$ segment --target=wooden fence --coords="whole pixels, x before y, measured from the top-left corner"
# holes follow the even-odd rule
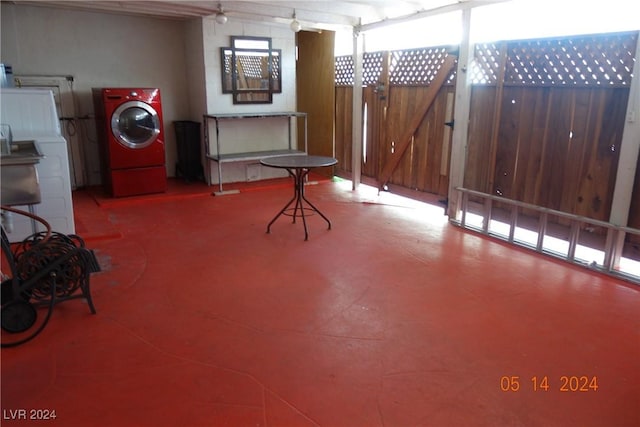
[[[621,33],[507,42],[476,46],[472,93],[469,134],[464,185],[468,188],[570,213],[605,221],[609,218],[638,32]],[[441,47],[365,54],[363,107],[366,124],[365,150],[362,166],[363,175],[378,180],[384,166],[396,148],[400,137],[446,58],[448,48]],[[451,131],[449,125],[453,109],[455,73],[440,88],[436,98],[419,125],[389,182],[412,189],[447,196]],[[336,152],[342,172],[351,173],[351,133],[353,69],[350,56],[336,57]],[[640,169],[636,174],[629,225],[640,229]]]

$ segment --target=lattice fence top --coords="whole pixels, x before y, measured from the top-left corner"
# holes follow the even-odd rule
[[[437,48],[429,48],[395,51],[391,52],[389,76],[390,84],[401,85],[428,85],[434,78],[444,61],[447,55],[447,48],[441,47]],[[456,76],[453,72],[446,83],[451,83]]]
[[[501,65],[504,59],[504,85],[541,86],[600,86],[605,87],[628,86],[631,82],[638,32],[613,34],[507,42],[506,45],[486,44],[476,46],[476,62],[473,72],[473,82],[477,84],[496,84]],[[501,57],[506,54],[506,58]]]
[[[389,74],[390,83],[397,85],[427,85],[432,81],[447,55],[447,47],[434,47],[428,48],[392,51],[390,55]],[[368,52],[363,55],[363,85],[375,85],[380,81],[383,68],[384,52]],[[337,86],[352,86],[354,82],[354,68],[352,56],[340,56],[335,58],[335,81]],[[453,72],[447,83],[451,83],[456,76]]]
[[[476,84],[495,85],[498,80],[498,72],[500,65],[501,53],[500,46],[493,44],[478,44],[475,48],[475,60],[470,68],[471,78],[471,83]]]
[[[335,82],[336,86],[354,86],[354,68],[353,57],[349,55],[335,57]]]
[[[472,83],[478,85],[495,85],[500,77],[504,76],[504,85],[590,87],[594,86],[609,87],[628,87],[631,82],[638,32],[632,32],[504,42],[476,45],[474,61],[470,70]],[[446,55],[446,47],[390,51],[389,78],[392,85],[427,85],[434,78]],[[384,52],[364,53],[363,60],[363,85],[376,85],[380,79],[383,67]],[[353,86],[353,68],[352,56],[336,57],[336,86]],[[453,72],[447,83],[451,84],[456,76]]]
[[[383,52],[373,52],[363,54],[363,85],[375,85],[380,79],[382,71],[383,59]],[[345,86],[353,86],[354,82],[354,66],[352,56],[341,56],[335,58],[335,77],[336,85]]]
[[[367,85],[374,84],[379,81],[382,72],[384,55],[383,52],[372,52],[363,56],[363,83]]]

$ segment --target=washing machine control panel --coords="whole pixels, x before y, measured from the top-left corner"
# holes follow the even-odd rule
[[[144,102],[148,103],[155,102],[159,101],[159,89],[137,89],[129,91],[126,97],[127,100],[135,100]]]
[[[149,103],[156,102],[160,102],[159,91],[158,89],[153,88],[151,89],[105,89],[104,97],[106,101],[120,102],[123,100],[134,100]]]

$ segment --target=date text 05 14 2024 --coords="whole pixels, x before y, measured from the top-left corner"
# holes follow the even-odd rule
[[[517,392],[527,390],[536,392],[540,391],[545,392],[551,391],[568,392],[595,392],[599,389],[597,376],[585,376],[587,375],[577,376],[573,375],[569,376],[559,376],[558,378],[552,379],[546,376],[533,376],[528,381],[523,379],[519,376],[502,376],[500,379],[500,389],[504,392]]]

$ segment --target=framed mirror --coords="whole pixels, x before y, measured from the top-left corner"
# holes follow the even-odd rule
[[[281,50],[271,48],[271,39],[258,37],[240,37],[232,36],[231,41],[231,47],[221,47],[221,60],[222,92],[233,95],[233,104],[272,103],[274,93],[281,93]]]

